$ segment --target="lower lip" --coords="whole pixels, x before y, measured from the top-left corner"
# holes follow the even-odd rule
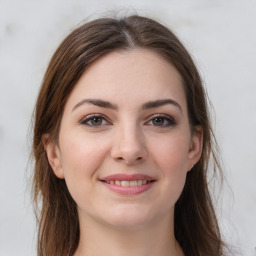
[[[127,187],[111,184],[104,182],[102,182],[106,187],[112,191],[122,195],[136,195],[144,192],[148,190],[154,185],[155,181],[148,183],[144,185],[132,187]]]

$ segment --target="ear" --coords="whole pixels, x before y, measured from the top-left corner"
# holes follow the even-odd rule
[[[62,168],[60,151],[58,145],[51,139],[49,134],[44,134],[42,137],[42,141],[46,152],[49,163],[51,166],[53,171],[58,178],[63,179],[64,179],[64,174]]]
[[[201,126],[195,126],[194,129],[191,139],[188,155],[188,159],[187,170],[190,171],[193,167],[199,160],[201,156],[203,143],[203,130]]]

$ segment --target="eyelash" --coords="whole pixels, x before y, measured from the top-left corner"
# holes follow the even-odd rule
[[[152,116],[148,122],[147,123],[147,124],[158,127],[162,127],[163,128],[173,126],[177,124],[175,120],[173,120],[175,119],[169,116],[170,115],[160,114],[155,114],[157,115]],[[162,119],[164,123],[162,124],[164,125],[160,125],[148,124],[151,123],[155,120],[157,119]]]
[[[149,125],[157,127],[163,127],[161,128],[173,126],[177,124],[173,117],[168,116],[170,115],[161,114],[157,114],[153,116],[152,116],[149,121],[146,122],[147,125]],[[92,114],[87,116],[79,122],[80,124],[85,125],[91,127],[100,127],[104,125],[111,125],[111,124],[104,115],[100,114]],[[153,122],[157,120],[155,119],[160,119],[163,121],[163,125],[158,125],[151,123]],[[97,125],[90,123],[90,124],[88,123],[93,121],[93,119],[97,119],[101,121],[98,125],[96,124]]]
[[[99,127],[103,125],[108,125],[111,124],[102,114],[92,114],[87,116],[79,122],[80,124],[93,127]],[[93,121],[93,119],[97,119],[101,120],[101,123],[98,125],[89,124],[90,121]],[[102,123],[102,122],[106,122],[103,124]]]

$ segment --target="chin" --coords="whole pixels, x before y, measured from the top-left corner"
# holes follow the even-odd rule
[[[104,215],[104,222],[108,225],[112,227],[117,229],[128,230],[134,230],[139,229],[145,226],[147,226],[154,222],[154,220],[158,217],[154,210],[144,209],[141,208],[143,207],[129,206],[120,206],[119,208],[109,212]]]

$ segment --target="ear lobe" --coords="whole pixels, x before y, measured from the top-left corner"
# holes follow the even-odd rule
[[[190,171],[194,165],[198,162],[200,158],[202,153],[203,141],[203,130],[201,126],[196,126],[192,135],[190,146],[188,154],[188,163],[187,170]]]
[[[64,174],[62,168],[60,153],[59,147],[58,146],[55,142],[51,140],[49,134],[44,134],[42,137],[42,141],[46,152],[49,163],[51,166],[53,171],[58,178],[63,179],[64,179]]]

